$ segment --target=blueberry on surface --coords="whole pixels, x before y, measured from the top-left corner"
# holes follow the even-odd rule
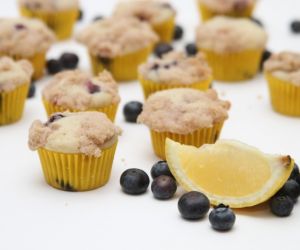
[[[298,197],[299,197],[300,193],[300,189],[299,185],[296,181],[296,180],[291,179],[287,181],[283,186],[276,194],[276,196],[288,196],[295,202],[296,202]]]
[[[123,109],[123,113],[127,122],[136,123],[137,119],[137,118],[142,111],[143,107],[143,104],[141,102],[135,101],[130,101],[125,105]]]
[[[83,19],[84,15],[83,11],[84,10],[80,9],[78,14],[77,21],[81,21]]]
[[[294,34],[295,33],[300,33],[300,20],[294,20],[296,21],[292,21],[291,26],[290,24],[291,30]]]
[[[294,205],[294,203],[292,199],[288,196],[273,196],[275,197],[271,198],[269,205],[272,213],[277,216],[280,217],[286,217],[290,215],[293,209]]]
[[[90,81],[89,80],[86,84],[88,90],[90,94],[92,94],[100,92],[101,90],[100,86],[95,84]]]
[[[166,43],[160,43],[155,47],[154,52],[154,53],[156,56],[161,58],[163,55],[169,52],[173,51],[173,47],[170,44]]]
[[[151,190],[153,194],[156,199],[164,200],[169,199],[173,197],[177,189],[177,185],[175,179],[169,176],[162,175],[154,179],[151,185]]]
[[[174,33],[173,38],[174,40],[178,40],[182,39],[184,32],[183,28],[179,25],[176,25],[174,29]]]
[[[120,178],[120,184],[122,188],[122,189],[125,193],[135,195],[145,193],[149,185],[150,181],[149,177],[148,176],[144,171],[140,169],[133,168],[127,170],[123,172]]]
[[[196,55],[198,53],[198,49],[195,43],[188,43],[185,47],[185,48],[187,55],[192,56]]]
[[[260,70],[263,70],[264,63],[271,57],[272,54],[273,53],[268,50],[265,50],[262,55],[260,65]]]
[[[68,69],[73,69],[77,68],[78,63],[79,61],[79,57],[74,53],[63,53],[60,58],[61,59],[59,59],[63,67],[63,68]]]
[[[289,178],[289,179],[293,179],[296,180],[300,173],[299,172],[299,168],[297,164],[295,163],[294,162],[294,166],[291,174]]]
[[[222,204],[220,204],[211,211],[209,215],[209,220],[212,226],[212,228],[218,231],[227,231],[231,229],[235,223],[236,217],[234,213],[229,207]]]
[[[52,75],[62,71],[63,69],[63,67],[60,61],[59,60],[51,59],[47,61],[46,65],[48,73]]]
[[[166,161],[159,161],[153,165],[151,169],[151,177],[154,179],[162,175],[169,176],[173,178],[174,178],[170,170]]]
[[[35,84],[31,83],[33,84],[30,84],[30,85],[28,93],[27,98],[31,98],[35,96],[36,88]]]

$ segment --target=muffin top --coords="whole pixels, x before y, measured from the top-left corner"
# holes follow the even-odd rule
[[[290,52],[285,51],[277,54],[274,54],[265,62],[264,67],[264,71],[268,73],[270,73],[274,76],[284,81],[290,82],[298,86],[300,86],[300,53],[296,53]]]
[[[151,28],[149,24],[145,22],[141,22],[135,18],[113,17],[102,20],[97,21],[91,24],[78,34],[77,39],[80,42],[86,45],[89,49],[91,53],[95,56],[106,58],[111,58],[122,55],[127,54],[139,50],[152,45],[158,41],[158,37]]]
[[[139,73],[146,79],[152,81],[167,84],[171,84],[178,85],[187,84],[185,85],[193,84],[197,82],[205,80],[212,77],[212,72],[205,59],[203,53],[198,53],[197,56],[191,57],[186,56],[184,53],[178,52],[170,52],[164,56],[160,59],[155,59],[151,61],[140,66]]]
[[[18,0],[20,5],[25,7],[29,9],[39,11],[39,10],[44,11],[53,11],[66,10],[79,7],[79,3],[78,0]]]
[[[230,12],[236,12],[243,11],[254,4],[255,2],[255,0],[197,0],[202,4],[206,6],[206,7],[210,9],[214,12],[218,14],[226,14]]]
[[[12,56],[18,55],[16,56],[30,57],[37,53],[44,52],[53,44],[55,40],[55,36],[53,32],[41,21],[36,19],[16,18],[2,18],[0,21],[0,54],[4,54]]]
[[[246,18],[217,17],[215,17],[204,23],[200,25],[197,29],[197,45],[200,49],[204,49],[213,50],[214,52],[221,53],[239,52],[244,50],[261,49],[265,47],[267,40],[267,35],[265,31],[258,25],[252,21]]]
[[[135,17],[142,21],[146,21],[153,25],[161,23],[169,19],[174,16],[175,16],[176,12],[169,3],[165,2],[158,1],[140,0],[130,1],[126,1],[120,2],[117,6],[115,10],[114,15],[118,16],[131,17]]]
[[[26,83],[28,84],[30,83],[32,74],[33,74],[33,70],[32,66],[29,61],[25,60],[15,61],[12,59],[8,57],[0,57],[0,92],[3,91],[10,91],[14,89],[18,86]]]
[[[211,127],[215,124],[222,122],[229,117],[227,112],[230,107],[230,102],[220,100],[215,90],[208,90],[205,92],[193,89],[185,88],[179,88],[177,89],[173,89],[156,92],[149,97],[144,105],[142,113],[138,118],[138,122],[143,123],[149,127],[152,130],[159,132],[169,132],[181,134],[187,134],[193,132],[198,129]]]
[[[29,132],[29,146],[31,150],[36,150],[40,148],[44,148],[51,151],[63,153],[81,153],[86,155],[98,157],[101,155],[101,151],[113,145],[116,141],[122,130],[116,126],[107,118],[105,114],[98,112],[85,112],[71,113],[66,112],[62,113],[54,113],[45,124],[38,120],[34,121]]]
[[[94,77],[80,70],[76,70],[72,71],[67,71],[57,74],[50,80],[48,85],[44,89],[42,94],[44,99],[53,104],[68,109],[68,108],[83,111],[92,108],[99,108],[107,106],[111,104],[115,104],[119,103],[120,99],[118,92],[118,86],[117,84],[109,72],[105,71]]]

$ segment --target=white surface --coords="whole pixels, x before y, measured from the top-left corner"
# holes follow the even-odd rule
[[[120,85],[122,99],[116,123],[122,127],[124,131],[119,143],[110,182],[104,187],[97,190],[83,193],[74,193],[59,191],[50,187],[44,182],[37,153],[28,151],[27,142],[28,128],[34,119],[46,119],[39,94],[27,103],[23,119],[16,124],[0,128],[0,145],[1,149],[0,182],[0,250],[50,250],[70,249],[74,250],[123,249],[231,249],[299,249],[299,244],[295,244],[299,234],[300,222],[300,204],[296,205],[291,217],[282,219],[274,217],[266,210],[238,212],[234,230],[228,233],[216,233],[210,227],[208,218],[194,222],[188,222],[181,219],[177,209],[177,200],[182,192],[178,191],[176,197],[169,201],[159,201],[154,199],[150,191],[140,196],[127,196],[120,191],[119,178],[124,169],[135,167],[145,169],[149,174],[151,166],[157,159],[153,154],[147,129],[141,125],[126,124],[123,120],[122,111],[123,104],[130,100],[142,100],[142,92],[137,83]],[[214,85],[221,95],[232,102],[230,117],[223,130],[222,138],[231,138],[240,140],[270,153],[290,154],[300,163],[299,147],[300,141],[299,133],[300,119],[290,118],[274,113],[270,106],[265,82],[261,75],[246,83],[233,85],[218,84]],[[270,35],[269,48],[276,51],[284,49],[299,50],[300,35],[291,35],[288,22],[299,15],[300,4],[299,0],[261,0],[255,13],[263,22]],[[178,23],[184,24],[186,33],[185,40],[193,41],[195,27],[198,22],[197,12],[193,0],[172,0],[179,13]],[[83,0],[85,20],[80,26],[88,22],[97,14],[109,15],[115,1]],[[79,52],[81,59],[81,68],[89,70],[88,59],[84,48],[74,42],[65,42],[54,46],[48,57],[56,56],[65,50]],[[0,0],[0,16],[17,16],[15,1]],[[44,84],[38,83],[38,93]]]

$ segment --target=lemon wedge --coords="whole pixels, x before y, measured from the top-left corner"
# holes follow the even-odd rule
[[[255,148],[234,140],[220,140],[213,144],[206,144],[199,148],[193,146],[183,145],[167,138],[166,143],[166,158],[171,171],[175,178],[186,191],[199,191],[207,195],[211,203],[215,205],[222,203],[228,205],[233,208],[240,208],[253,206],[261,203],[267,200],[277,192],[288,179],[293,168],[294,163],[290,156],[275,155],[265,154]]]

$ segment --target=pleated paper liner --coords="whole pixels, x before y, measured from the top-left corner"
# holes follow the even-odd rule
[[[191,88],[201,90],[207,90],[210,86],[213,80],[213,78],[211,77],[203,81],[198,82],[193,84],[178,84],[174,85],[170,84],[159,83],[149,80],[145,79],[143,76],[139,75],[139,80],[143,90],[145,99],[147,99],[150,94],[160,91],[168,89],[177,88]]]
[[[77,20],[79,14],[79,10],[77,8],[68,10],[60,11],[49,12],[37,10],[32,10],[25,7],[20,7],[20,11],[21,15],[26,17],[33,18],[37,18],[42,20],[45,24],[54,31],[56,35],[59,40],[63,40],[71,37],[73,32],[73,28],[75,23]]]
[[[0,92],[0,125],[4,125],[9,124],[16,122],[22,118],[23,112],[28,92],[29,87],[29,83],[25,83],[19,86],[17,86],[14,90],[7,92]]]
[[[96,75],[101,72],[105,69],[111,72],[116,81],[127,81],[136,80],[138,76],[138,66],[146,61],[148,57],[152,51],[154,45],[152,45],[140,50],[135,52],[109,59],[110,58],[101,58],[94,55],[90,53],[90,57],[94,74]]]
[[[246,8],[245,10],[241,11],[233,11],[229,13],[223,14],[216,13],[214,12],[209,8],[203,4],[199,3],[199,1],[197,0],[198,4],[198,7],[201,19],[203,20],[201,21],[206,21],[216,16],[225,15],[225,16],[236,17],[251,17],[254,10],[256,4],[251,5]]]
[[[296,85],[273,76],[273,75],[269,73],[265,73],[265,76],[268,82],[270,96],[271,98],[271,103],[274,110],[282,114],[292,116],[300,116],[300,86],[296,86]]]
[[[44,72],[46,61],[46,52],[40,52],[42,53],[37,53],[34,55],[30,57],[26,57],[18,55],[3,54],[0,54],[0,56],[7,56],[13,58],[14,60],[18,60],[25,59],[29,61],[32,65],[34,69],[34,72],[32,78],[33,80],[37,80],[44,76]]]
[[[219,124],[215,124],[212,128],[205,128],[199,129],[191,133],[187,134],[179,134],[167,132],[158,132],[151,130],[151,137],[153,149],[156,155],[160,158],[164,160],[166,159],[165,152],[165,142],[166,138],[169,138],[173,140],[182,144],[191,145],[198,147],[199,147],[204,144],[209,144],[214,143],[218,139],[222,129],[223,125],[223,123],[217,123]]]
[[[95,189],[104,185],[107,183],[110,177],[113,161],[117,143],[116,143],[110,148],[103,150],[100,157],[89,156],[82,154],[69,154],[50,151],[42,148],[38,150],[39,155],[45,179],[49,185],[55,188],[66,191],[86,191]]]
[[[262,49],[252,50],[246,50],[241,52],[229,53],[223,53],[223,54],[204,49],[200,50],[205,53],[206,59],[213,71],[213,75],[215,80],[230,82],[241,81],[249,79],[253,77],[257,74],[259,67],[263,51]]]
[[[175,23],[175,17],[172,17],[167,20],[161,23],[160,23],[153,25],[152,26],[153,30],[156,32],[160,39],[160,42],[170,43],[173,39]]]
[[[61,112],[69,111],[70,112],[81,112],[83,111],[79,110],[68,108],[62,107],[60,106],[54,105],[43,98],[43,102],[47,115],[49,116],[54,113]],[[110,105],[105,107],[97,108],[92,108],[84,111],[96,111],[100,112],[105,113],[110,120],[113,121],[115,120],[116,113],[118,108],[118,104],[112,104]]]

